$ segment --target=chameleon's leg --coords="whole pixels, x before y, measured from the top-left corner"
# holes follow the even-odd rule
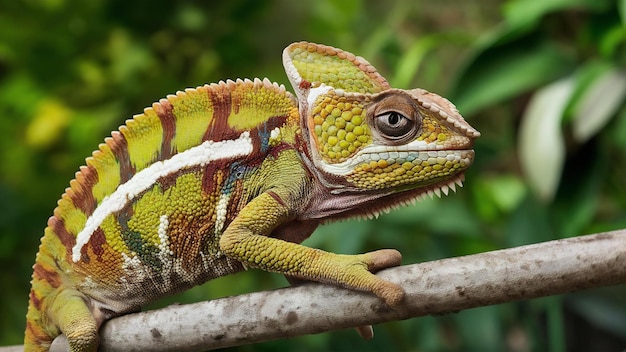
[[[289,205],[276,192],[262,194],[246,205],[224,232],[220,240],[220,248],[225,254],[238,260],[249,266],[255,267],[313,281],[332,283],[358,290],[372,292],[391,306],[399,304],[404,295],[403,289],[398,285],[381,279],[370,272],[401,264],[401,254],[394,250],[382,250],[356,255],[340,255],[273,238],[267,237],[275,227],[288,219]]]
[[[74,352],[94,352],[97,350],[98,336],[98,325],[93,316],[82,294],[75,290],[69,289],[64,289],[54,299],[48,309],[48,315],[66,336],[70,346],[70,350]]]

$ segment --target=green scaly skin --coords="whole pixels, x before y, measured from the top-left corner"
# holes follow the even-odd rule
[[[96,351],[98,343],[97,329],[109,318],[137,310],[145,304],[218,277],[253,267],[302,279],[334,284],[375,294],[392,307],[402,302],[404,292],[400,286],[380,279],[371,272],[400,264],[400,252],[388,249],[357,255],[339,255],[299,245],[320,223],[350,217],[371,217],[384,210],[409,203],[420,197],[446,194],[462,181],[463,173],[473,162],[473,142],[480,134],[465,122],[453,105],[441,96],[420,89],[406,90],[392,89],[366,60],[332,47],[301,42],[290,45],[283,53],[284,66],[297,96],[264,79],[228,81],[187,90],[160,100],[119,128],[92,155],[70,183],[48,223],[35,261],[24,342],[27,351],[46,351],[57,334],[66,334],[72,351]]]

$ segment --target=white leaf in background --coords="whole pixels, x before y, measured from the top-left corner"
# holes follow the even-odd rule
[[[616,69],[612,69],[598,77],[581,96],[574,112],[573,121],[573,135],[577,142],[584,143],[606,125],[610,119],[622,104],[626,93],[626,72]]]
[[[565,156],[565,149],[561,126],[563,112],[572,94],[575,84],[575,78],[569,77],[555,82],[538,90],[531,99],[523,115],[520,128],[519,145],[519,156],[522,169],[533,191],[544,201],[552,200],[559,183]]]

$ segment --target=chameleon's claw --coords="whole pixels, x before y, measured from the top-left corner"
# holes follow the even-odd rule
[[[354,328],[359,335],[365,340],[369,340],[373,338],[374,334],[373,330],[372,325],[365,325],[361,326],[358,326]]]

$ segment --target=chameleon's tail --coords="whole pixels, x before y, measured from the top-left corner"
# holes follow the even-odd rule
[[[98,339],[97,324],[81,294],[72,289],[53,290],[52,294],[42,301],[32,289],[27,315],[27,323],[24,344],[25,351],[48,351],[54,338],[64,332],[70,345],[70,350],[85,352],[96,351]]]
[[[24,350],[28,352],[31,351],[48,351],[53,340],[58,334],[51,334],[44,320],[45,320],[41,311],[41,300],[38,298],[36,293],[31,289],[27,315],[24,343]]]
[[[24,344],[25,351],[48,351],[52,342],[56,336],[60,334],[60,330],[56,326],[53,320],[47,315],[48,311],[49,303],[54,300],[53,296],[61,282],[59,271],[53,269],[56,267],[54,258],[50,255],[47,244],[42,240],[33,269],[29,299],[28,309],[26,317],[26,326]]]
[[[97,331],[98,326],[88,306],[86,297],[75,289],[64,276],[64,270],[58,266],[59,261],[55,257],[55,252],[51,250],[50,241],[57,237],[45,236],[43,240],[33,268],[32,285],[30,293],[24,344],[25,351],[48,351],[54,338],[62,333],[66,335],[72,351],[96,351],[98,338]],[[61,244],[56,243],[58,248],[63,248]]]

